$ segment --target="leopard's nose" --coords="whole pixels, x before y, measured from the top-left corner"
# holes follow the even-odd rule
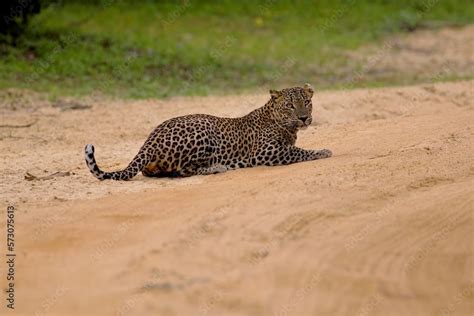
[[[308,118],[308,116],[301,116],[300,115],[299,120],[301,120],[304,124]]]

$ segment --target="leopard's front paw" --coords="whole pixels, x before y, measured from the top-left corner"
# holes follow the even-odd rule
[[[317,154],[320,156],[320,159],[328,158],[332,156],[332,151],[328,149],[323,149],[319,151],[318,152]]]

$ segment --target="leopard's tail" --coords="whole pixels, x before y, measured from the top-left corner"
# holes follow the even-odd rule
[[[120,171],[110,172],[105,172],[100,169],[97,165],[94,155],[94,145],[88,144],[85,148],[85,157],[86,163],[90,171],[97,179],[102,180],[110,179],[115,180],[129,180],[139,173],[148,163],[149,158],[148,155],[142,154],[143,148],[139,152],[125,169]]]

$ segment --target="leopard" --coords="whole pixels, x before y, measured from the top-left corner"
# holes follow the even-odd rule
[[[332,151],[328,149],[310,150],[295,146],[298,131],[305,129],[312,123],[312,99],[315,91],[309,83],[300,86],[269,91],[270,98],[264,105],[241,117],[231,118],[220,117],[204,114],[194,114],[171,118],[158,125],[150,134],[136,155],[126,168],[119,171],[105,172],[98,167],[94,156],[95,150],[93,144],[87,144],[85,148],[85,158],[88,169],[98,180],[130,180],[140,172],[147,177],[185,177],[220,173],[230,170],[248,167],[285,165],[332,157]]]

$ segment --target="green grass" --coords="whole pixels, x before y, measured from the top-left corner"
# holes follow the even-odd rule
[[[429,23],[460,25],[474,22],[474,9],[469,0],[433,1],[343,0],[297,1],[222,1],[217,5],[204,1],[186,1],[182,3],[144,1],[137,4],[125,1],[72,2],[61,6],[52,5],[33,18],[25,35],[16,47],[0,44],[0,87],[22,87],[55,94],[83,95],[97,92],[122,97],[142,98],[175,95],[216,94],[247,90],[266,85],[278,87],[284,84],[298,84],[304,82],[312,82],[324,87],[340,84],[344,78],[344,69],[352,69],[345,52],[382,38],[396,32],[410,31]]]

